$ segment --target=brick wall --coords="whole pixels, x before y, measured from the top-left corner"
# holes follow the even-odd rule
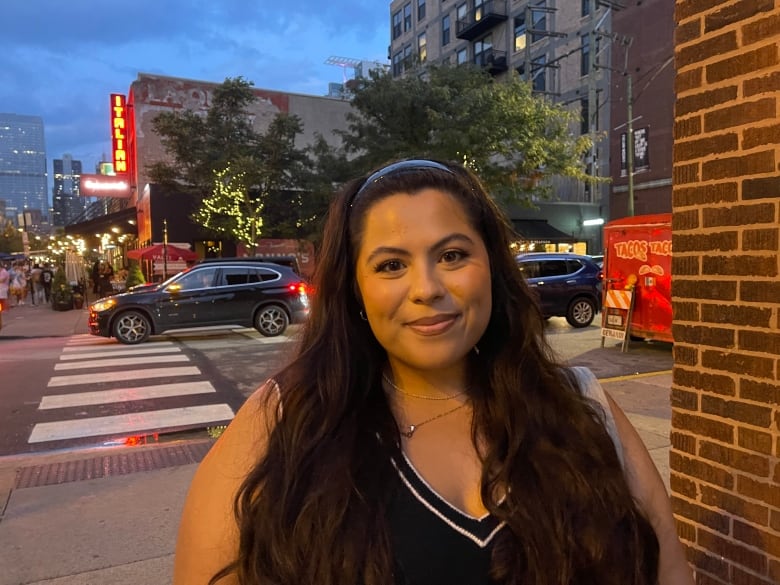
[[[677,0],[675,18],[676,102],[673,159],[673,286],[675,361],[672,390],[671,489],[679,527],[700,584],[771,585],[780,583],[780,179],[778,172],[780,161],[780,0]]]

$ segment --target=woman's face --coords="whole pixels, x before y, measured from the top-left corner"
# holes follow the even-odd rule
[[[435,189],[425,189],[413,195],[401,193],[386,197],[371,207],[366,215],[362,240],[359,246],[356,273],[358,287],[371,329],[391,360],[419,370],[434,370],[460,366],[486,329],[492,310],[491,277],[488,254],[481,237],[470,224],[464,208],[453,196]]]

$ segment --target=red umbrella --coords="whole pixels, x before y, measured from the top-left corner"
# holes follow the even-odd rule
[[[156,244],[147,247],[131,250],[127,252],[127,256],[132,259],[142,260],[163,259],[170,261],[175,261],[179,260],[192,261],[197,260],[198,256],[195,252],[169,244]]]

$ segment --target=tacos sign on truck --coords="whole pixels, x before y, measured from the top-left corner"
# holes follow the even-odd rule
[[[605,300],[609,295],[608,290],[631,291],[633,298],[633,304],[628,325],[628,333],[634,338],[672,342],[671,266],[672,252],[671,214],[655,214],[623,218],[609,222],[604,227],[605,256],[604,263]],[[614,312],[605,307],[604,313],[604,328],[609,328],[608,317]]]

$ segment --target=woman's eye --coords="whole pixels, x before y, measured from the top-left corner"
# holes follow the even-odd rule
[[[458,250],[448,250],[443,253],[441,258],[443,262],[448,263],[456,262],[466,257],[466,253],[462,251]]]
[[[376,268],[376,272],[392,272],[397,271],[403,268],[402,263],[398,260],[390,260],[379,263]]]

